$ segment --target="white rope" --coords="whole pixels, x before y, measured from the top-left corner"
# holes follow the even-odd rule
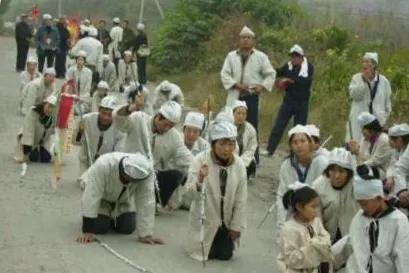
[[[101,246],[116,257],[128,265],[137,270],[140,272],[149,273],[153,273],[153,272],[145,268],[134,263],[127,258],[123,256],[110,247],[110,246],[103,242],[98,239],[95,239]]]

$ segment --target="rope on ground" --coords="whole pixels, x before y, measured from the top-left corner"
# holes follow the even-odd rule
[[[96,243],[97,242],[105,249],[120,260],[122,261],[133,268],[139,271],[139,272],[150,273],[155,273],[145,268],[134,263],[127,258],[123,256],[116,251],[107,244],[98,239],[95,239]]]

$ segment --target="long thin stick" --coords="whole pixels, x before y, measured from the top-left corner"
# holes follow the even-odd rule
[[[153,272],[147,269],[132,262],[132,261],[125,257],[120,254],[112,248],[107,244],[96,238],[95,237],[95,241],[99,243],[102,247],[112,254],[120,260],[122,261],[133,268],[139,271],[139,272],[152,273],[154,273]]]
[[[272,206],[269,208],[264,216],[257,227],[257,229],[261,228],[264,223],[269,215],[272,213],[276,206],[276,203],[272,204],[274,205],[270,205]]]
[[[331,134],[320,146],[321,148],[325,147],[325,146],[333,137]]]
[[[205,186],[206,185],[202,184],[201,189],[201,213],[200,222],[201,226],[200,231],[200,239],[202,255],[202,260],[203,268],[205,268],[206,264],[205,254],[204,243],[204,235],[205,231],[203,230],[205,229],[204,227],[206,215],[205,214],[205,207],[206,197]]]

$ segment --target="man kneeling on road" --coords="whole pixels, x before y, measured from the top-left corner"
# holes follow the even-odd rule
[[[164,244],[161,239],[152,237],[153,233],[155,210],[154,179],[153,165],[151,161],[143,155],[139,153],[130,154],[117,152],[102,155],[82,176],[85,183],[85,190],[82,197],[82,212],[83,218],[82,227],[83,235],[78,238],[78,242],[84,244],[92,242],[95,234],[106,234],[111,228],[116,232],[122,234],[132,234],[137,227],[140,242],[147,244]]]

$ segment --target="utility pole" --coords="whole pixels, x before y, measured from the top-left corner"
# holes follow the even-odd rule
[[[158,0],[154,0],[159,12],[162,19],[163,21],[164,17],[164,13]]]
[[[144,2],[146,1],[142,0],[141,1],[139,16],[139,21],[137,22],[141,23],[143,22],[144,6]]]
[[[58,0],[58,16],[61,17],[62,15],[62,0]]]

